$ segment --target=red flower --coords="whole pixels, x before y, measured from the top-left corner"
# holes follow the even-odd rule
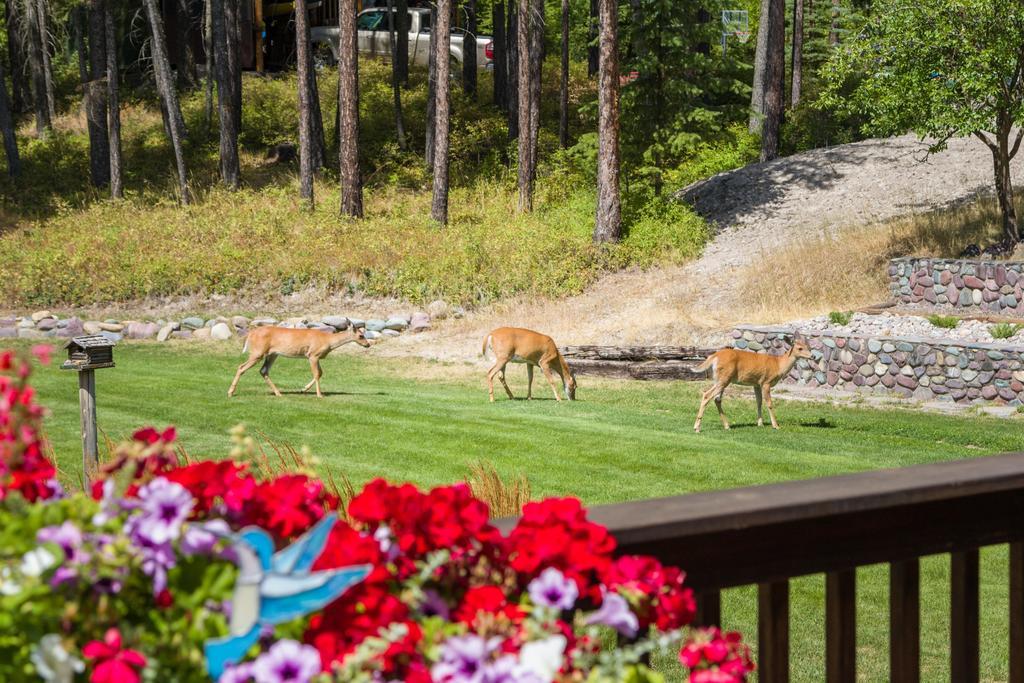
[[[509,603],[504,591],[497,586],[488,585],[471,588],[467,591],[462,602],[454,614],[455,619],[467,625],[471,630],[475,630],[480,613],[503,616],[514,624],[520,624],[527,615],[517,604]]]
[[[354,587],[328,606],[321,614],[313,617],[303,639],[319,650],[324,670],[329,669],[332,662],[340,661],[367,637],[377,635],[380,629],[397,622],[406,622],[409,617],[409,610],[402,601],[389,593],[387,587],[381,583],[364,583]]]
[[[53,346],[45,344],[38,345],[31,346],[31,353],[38,361],[41,365],[49,365],[52,359],[52,354],[54,350]]]
[[[151,445],[159,443],[171,443],[175,441],[176,437],[176,431],[173,426],[169,426],[161,433],[152,427],[146,427],[136,431],[132,436],[133,440],[142,442]]]
[[[520,581],[523,586],[547,567],[555,567],[576,582],[581,594],[589,596],[596,601],[600,599],[600,590],[597,578],[608,569],[616,545],[614,539],[604,527],[587,520],[585,510],[579,500],[573,498],[553,499],[527,504],[519,521],[507,539],[506,546],[511,566],[520,576]]]
[[[622,556],[613,563],[604,574],[604,582],[609,589],[617,590],[627,598],[637,615],[641,630],[653,623],[661,630],[670,630],[690,623],[694,617],[696,606],[692,591],[682,585],[686,575],[676,567],[664,566],[655,558],[646,556]]]
[[[183,486],[196,498],[195,516],[208,514],[218,499],[223,500],[229,513],[234,516],[240,513],[246,500],[251,498],[257,485],[255,481],[247,472],[247,466],[229,460],[217,461],[203,461],[171,470],[165,474],[166,478]]]
[[[680,662],[691,671],[689,683],[743,683],[746,679],[746,675],[755,669],[748,647],[742,642],[740,634],[736,632],[730,632],[723,635],[718,627],[697,629],[685,642],[679,654]]]
[[[172,593],[169,590],[165,589],[155,596],[155,604],[161,608],[167,608],[173,605],[174,601]]]
[[[289,539],[303,532],[324,516],[325,508],[333,509],[338,506],[336,497],[327,493],[322,483],[303,474],[282,476],[270,481],[260,483],[255,486],[250,498],[242,503],[240,523],[259,525],[282,540]]]
[[[96,662],[90,678],[91,683],[137,683],[140,679],[137,669],[143,669],[146,665],[146,660],[142,654],[135,650],[129,649],[122,649],[122,641],[120,632],[116,628],[111,628],[105,633],[103,641],[92,641],[85,646],[82,651],[85,657]]]
[[[41,427],[44,409],[35,402],[35,394],[28,381],[32,368],[31,363],[24,358],[15,356],[12,351],[4,351],[0,356],[0,373],[0,501],[10,492],[16,491],[30,502],[48,498],[55,492],[51,485],[56,473],[54,466],[44,455]]]

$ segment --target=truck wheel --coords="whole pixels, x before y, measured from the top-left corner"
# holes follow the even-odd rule
[[[323,42],[318,42],[313,44],[313,62],[315,70],[327,67],[334,68],[337,63],[334,54],[329,45]]]

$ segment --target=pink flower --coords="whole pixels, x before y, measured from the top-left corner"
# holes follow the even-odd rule
[[[52,359],[53,346],[44,344],[36,345],[31,347],[31,354],[43,365],[49,365]]]
[[[140,679],[137,669],[143,669],[146,665],[146,659],[140,652],[130,649],[122,649],[122,641],[120,632],[116,628],[111,628],[105,633],[103,641],[92,641],[83,648],[83,655],[90,660],[95,660],[96,664],[89,679],[91,683],[138,683]]]

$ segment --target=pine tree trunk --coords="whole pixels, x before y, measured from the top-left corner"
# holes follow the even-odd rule
[[[37,0],[26,0],[25,10],[28,56],[32,80],[32,90],[36,132],[38,137],[44,137],[52,128],[52,121],[47,103],[47,87],[44,63],[44,43],[40,27]]]
[[[168,55],[162,17],[156,0],[143,0],[151,30],[151,53],[157,88],[167,115],[170,140],[175,158],[181,203],[187,205],[192,201],[188,187],[188,177],[183,147],[186,131],[172,77]]]
[[[215,76],[217,84],[217,94],[219,121],[219,145],[220,175],[225,185],[232,190],[237,190],[240,185],[240,165],[238,145],[239,130],[236,124],[233,75],[230,70],[232,65],[229,25],[229,12],[225,8],[233,0],[212,0],[212,26]]]
[[[193,27],[190,13],[188,7],[189,0],[176,0],[176,9],[179,34],[178,39],[179,54],[177,58],[178,67],[177,74],[179,85],[183,88],[194,88],[197,84],[196,65],[195,56],[193,52],[191,38]]]
[[[561,40],[560,51],[561,65],[559,103],[559,138],[560,146],[564,149],[568,147],[568,92],[569,70],[569,0],[561,0]]]
[[[358,160],[359,113],[358,108],[359,100],[356,15],[354,3],[348,0],[340,0],[339,21],[339,95],[338,112],[339,161],[341,193],[341,212],[342,216],[363,217],[362,189]]]
[[[506,111],[508,107],[507,96],[507,73],[504,1],[500,0],[492,6],[492,16],[494,49],[493,58],[493,98],[494,104],[499,110]]]
[[[393,0],[387,0],[388,18],[389,44],[391,47],[392,71],[393,108],[395,117],[396,135],[399,149],[404,152],[407,148],[402,110],[400,80],[400,76],[397,54],[397,38],[400,34],[395,31],[395,13],[393,9]]]
[[[15,132],[13,117],[10,109],[3,64],[0,60],[0,135],[2,135],[7,160],[8,176],[15,177],[20,174],[21,168]]]
[[[229,84],[230,88],[231,106],[234,119],[235,131],[241,131],[242,109],[242,81],[240,61],[240,53],[241,39],[239,23],[240,19],[240,0],[222,0],[224,8],[224,16],[227,39],[227,62],[230,78]]]
[[[798,106],[801,97],[804,20],[804,0],[794,0],[794,6],[792,36],[791,72],[791,105],[794,107]]]
[[[327,162],[327,153],[324,126],[315,66],[313,60],[312,50],[309,50],[309,83],[312,113],[313,136],[312,141],[314,171],[324,168]]]
[[[617,33],[617,0],[599,0],[600,42],[598,96],[598,130],[597,205],[594,242],[618,242],[621,236],[621,204],[619,184],[620,159],[619,154],[619,101],[618,97],[619,81]]]
[[[443,226],[448,223],[449,165],[449,131],[450,51],[452,0],[437,0],[437,20],[432,29],[432,34],[436,35],[435,44],[436,77],[435,108],[435,134],[433,174],[433,189],[431,217]]]
[[[104,187],[110,182],[110,149],[107,124],[107,97],[105,80],[107,63],[106,44],[105,8],[103,0],[90,0],[88,7],[89,75],[89,79],[85,86],[84,98],[90,149],[90,179],[93,187]]]
[[[517,69],[518,81],[518,211],[532,211],[532,172],[530,165],[532,160],[531,141],[532,136],[531,123],[531,104],[532,96],[530,55],[531,57],[530,32],[531,23],[530,16],[530,0],[518,0],[518,22],[516,38],[518,61]]]
[[[840,6],[840,0],[832,0],[832,5],[831,20],[829,38],[829,44],[834,46],[839,44],[839,28]]]
[[[768,161],[777,158],[779,151],[781,129],[784,112],[785,31],[785,0],[770,0],[767,35],[767,48],[764,75],[762,86],[764,94],[764,115],[761,133],[761,162]]]
[[[463,42],[463,77],[462,82],[464,91],[467,95],[474,96],[477,90],[477,48],[476,44],[477,30],[476,0],[467,0],[467,21],[466,32]]]
[[[213,0],[205,0],[204,7],[203,41],[205,57],[205,119],[208,130],[212,124],[213,104],[214,64],[213,17]]]
[[[314,159],[312,98],[311,87],[312,81],[310,72],[311,68],[309,34],[309,18],[306,0],[295,0],[295,23],[299,120],[300,199],[304,200],[312,208],[314,200]]]
[[[114,17],[114,6],[108,5],[104,14],[104,21],[106,52],[106,71],[108,111],[109,165],[111,197],[115,199],[123,199],[123,182],[119,87],[118,45]]]
[[[518,36],[520,20],[519,0],[508,0],[508,14],[506,36],[507,52],[506,56],[507,82],[508,93],[506,99],[507,103],[509,139],[513,140],[519,138],[519,43]]]
[[[399,37],[396,46],[395,61],[399,80],[405,89],[409,87],[409,59],[408,55],[409,37],[409,23],[408,0],[398,0],[395,4],[396,10],[396,15],[395,31]]]
[[[90,79],[89,70],[89,59],[86,38],[88,31],[88,11],[85,5],[74,5],[70,11],[70,18],[72,33],[72,42],[77,58],[79,81],[84,93]]]
[[[542,82],[542,67],[544,60],[545,13],[544,0],[530,0],[530,76],[530,177],[531,207],[533,190],[538,162],[541,90]]]
[[[38,24],[40,32],[42,49],[42,61],[45,86],[46,101],[48,114],[51,120],[56,117],[55,100],[55,90],[50,51],[49,38],[50,34],[48,16],[46,10],[45,0],[36,0],[36,11],[38,15]]]
[[[31,93],[25,79],[25,73],[27,61],[24,37],[25,33],[24,13],[16,0],[5,0],[5,19],[7,30],[7,37],[8,55],[11,72],[12,89],[11,94],[11,113],[18,113],[26,111],[31,97]]]
[[[437,49],[436,45],[437,33],[435,29],[437,24],[437,12],[435,8],[430,11],[431,21],[431,28],[428,46],[429,51],[428,60],[428,83],[426,109],[425,144],[425,161],[428,168],[433,169],[435,156],[436,132],[436,107],[437,85]]]
[[[588,77],[593,78],[598,74],[599,66],[598,23],[599,25],[598,8],[598,0],[590,0],[590,20],[588,36],[589,42],[588,51]]]
[[[750,133],[757,134],[761,132],[765,112],[764,103],[764,94],[765,72],[767,65],[768,46],[769,42],[768,35],[769,18],[771,5],[776,0],[761,0],[755,51],[755,58],[751,98],[750,115],[748,127]]]

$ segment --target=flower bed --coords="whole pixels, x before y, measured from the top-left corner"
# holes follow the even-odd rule
[[[891,260],[888,271],[892,296],[895,301],[907,304],[919,303],[995,312],[1021,314],[1024,310],[1024,262],[941,259],[908,257]]]
[[[504,683],[591,681],[664,681],[643,662],[652,651],[673,647],[693,683],[743,681],[754,665],[738,634],[723,634],[714,628],[684,629],[694,616],[693,597],[680,570],[643,556],[615,556],[615,541],[574,498],[530,502],[507,537],[490,524],[487,506],[461,484],[426,490],[374,480],[344,506],[337,495],[306,472],[259,477],[245,464],[228,460],[179,462],[172,430],[143,429],[117,448],[88,493],[65,494],[58,484],[40,433],[41,414],[28,383],[29,363],[3,352],[0,363],[0,680],[131,682],[142,680],[209,681],[208,669],[228,682],[382,681]]]
[[[822,387],[850,391],[891,392],[902,396],[923,399],[951,400],[962,403],[1000,402],[1019,406],[1024,398],[1024,347],[1011,345],[911,337],[857,334],[827,329],[807,331],[797,327],[771,327],[739,326],[732,333],[733,347],[783,354],[789,347],[788,337],[801,330],[812,349],[813,359],[800,359],[783,382],[812,387]]]

